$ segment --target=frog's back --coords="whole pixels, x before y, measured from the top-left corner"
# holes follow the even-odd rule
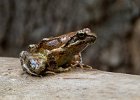
[[[59,47],[67,43],[74,34],[76,32],[70,32],[72,33],[65,34],[57,37],[47,38],[42,39],[40,43],[38,44],[38,48],[41,48],[51,50]]]

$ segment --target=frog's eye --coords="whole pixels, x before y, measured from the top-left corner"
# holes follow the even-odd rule
[[[86,37],[86,33],[82,32],[77,32],[77,37],[80,39],[84,39]]]

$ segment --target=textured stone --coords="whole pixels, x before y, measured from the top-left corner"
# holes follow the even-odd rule
[[[20,100],[24,99],[29,100],[31,99],[36,100],[40,99],[43,100],[94,100],[92,99],[99,100],[139,100],[140,96],[140,76],[134,75],[107,72],[96,70],[85,70],[77,69],[70,72],[57,74],[57,75],[50,76],[38,77],[31,76],[27,74],[22,74],[22,70],[19,61],[19,59],[15,58],[0,58],[0,99],[5,100],[10,100],[8,99],[17,100],[21,99]]]
[[[93,66],[101,66],[100,69],[105,70],[117,72],[123,72],[127,73],[140,74],[140,70],[136,67],[140,64],[136,62],[137,58],[135,55],[134,51],[139,52],[139,49],[134,50],[130,49],[132,43],[130,42],[132,38],[135,43],[137,39],[135,36],[136,32],[132,32],[135,28],[135,24],[137,23],[140,13],[140,0],[21,0],[1,0],[0,3],[0,56],[11,56],[18,57],[19,52],[26,49],[29,44],[37,43],[43,38],[55,36],[66,33],[71,31],[75,31],[81,29],[85,27],[89,27],[90,28],[97,33],[98,38],[94,46],[93,45],[90,49],[86,49],[85,54],[83,58],[84,62]],[[134,37],[131,36],[134,34]],[[119,71],[122,70],[124,71]]]

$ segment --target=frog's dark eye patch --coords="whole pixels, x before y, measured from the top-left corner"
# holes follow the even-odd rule
[[[70,44],[74,43],[78,40],[77,36],[73,36],[75,37],[71,37],[71,39],[66,43],[64,47],[68,46]]]
[[[70,39],[64,46],[65,47],[69,45],[73,45],[79,42],[84,40],[87,36],[87,33],[81,30],[79,31],[77,31],[76,35],[75,35],[72,37]]]
[[[77,32],[77,37],[80,39],[85,39],[87,34],[84,32],[79,32],[81,31]]]

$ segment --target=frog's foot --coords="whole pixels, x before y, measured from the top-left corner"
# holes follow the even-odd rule
[[[45,74],[50,74],[55,75],[56,73],[52,71],[46,71]]]
[[[71,67],[74,68],[80,67],[82,69],[93,69],[91,66],[80,63],[75,63],[77,64],[71,64]]]
[[[81,67],[79,68],[86,69],[93,69],[91,66],[83,64],[78,65]]]
[[[26,72],[32,75],[37,75],[34,73],[32,73],[27,65],[27,61],[26,61],[28,56],[29,56],[28,52],[26,51],[22,51],[20,54],[20,60],[22,68],[24,73]]]

